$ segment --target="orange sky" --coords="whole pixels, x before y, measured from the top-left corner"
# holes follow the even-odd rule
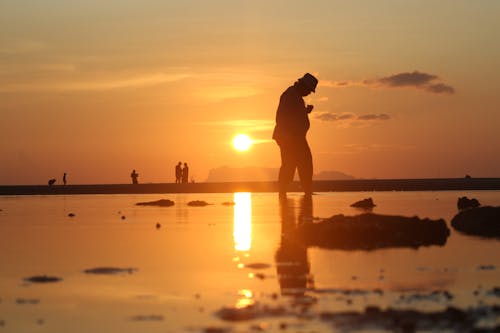
[[[69,2],[60,0],[36,1],[3,0],[0,15],[0,155],[0,184],[45,184],[49,178],[59,178],[67,171],[70,183],[127,183],[132,169],[138,169],[140,182],[174,182],[174,164],[187,161],[195,181],[204,181],[210,169],[225,166],[279,167],[279,149],[270,139],[279,95],[305,72],[314,73],[321,81],[316,93],[306,99],[316,107],[311,115],[311,129],[308,136],[313,153],[315,172],[336,170],[362,178],[462,177],[467,173],[475,177],[500,177],[499,105],[500,45],[498,41],[500,6],[498,1],[289,1],[101,1]],[[236,133],[246,133],[259,142],[246,153],[238,153],[230,145]]]

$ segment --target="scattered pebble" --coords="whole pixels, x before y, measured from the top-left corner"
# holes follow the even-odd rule
[[[70,213],[69,212],[68,217],[72,218],[76,216],[75,215],[74,213]]]
[[[124,216],[123,214],[121,217],[122,220],[125,220],[126,218],[125,214]]]
[[[164,320],[164,316],[162,315],[135,315],[137,316],[132,316],[130,319],[133,321],[162,321]]]
[[[40,303],[40,300],[38,299],[30,299],[18,298],[17,300],[16,298],[16,303],[20,305],[24,305],[26,304],[31,305],[35,305]]]
[[[62,281],[63,279],[59,277],[43,275],[37,275],[39,276],[35,276],[24,278],[24,281],[34,283],[53,283]]]
[[[41,319],[37,319],[36,324],[39,325],[44,325],[45,324],[45,320],[40,318]]]
[[[496,266],[494,265],[481,265],[477,267],[477,270],[482,270],[484,271],[489,270],[495,270],[496,268]]]
[[[269,264],[263,263],[252,263],[248,264],[245,264],[244,267],[254,269],[267,269],[273,267]]]
[[[231,332],[232,329],[228,327],[217,327],[211,326],[203,329],[203,332],[206,333],[227,333]]]
[[[136,268],[127,268],[107,267],[96,267],[98,268],[93,268],[84,270],[84,273],[89,274],[106,275],[127,274],[131,274],[139,270]]]
[[[235,204],[235,202],[223,202],[222,205],[227,206],[234,206]]]
[[[156,229],[160,229],[161,228],[161,224],[160,223],[156,223]]]
[[[5,321],[4,320],[0,320],[0,327],[4,327],[5,325]]]

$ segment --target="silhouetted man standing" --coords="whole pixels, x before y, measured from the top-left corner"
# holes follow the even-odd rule
[[[176,165],[175,169],[175,173],[176,181],[174,182],[178,183],[181,183],[182,177],[182,163],[180,162]]]
[[[280,147],[281,157],[281,167],[279,173],[279,193],[281,197],[285,196],[288,184],[293,180],[296,168],[298,171],[303,191],[307,195],[312,195],[312,180],[313,170],[312,155],[306,137],[307,132],[310,126],[308,115],[313,109],[312,105],[305,105],[303,97],[315,91],[318,81],[313,75],[306,73],[303,77],[299,79],[281,95],[279,104],[276,115],[276,124],[273,134],[273,138]]]
[[[189,172],[189,168],[187,164],[188,163],[184,163],[184,167],[182,169],[182,183],[188,183]]]
[[[132,184],[138,184],[138,178],[139,174],[137,173],[135,169],[134,169],[131,174],[130,177],[131,175],[132,180]]]

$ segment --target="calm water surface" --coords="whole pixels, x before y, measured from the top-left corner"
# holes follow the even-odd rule
[[[453,305],[464,309],[473,306],[498,303],[498,297],[487,293],[500,282],[500,241],[465,236],[452,230],[445,246],[422,247],[418,249],[386,249],[374,251],[341,251],[285,245],[281,239],[282,223],[299,223],[304,219],[329,217],[336,214],[354,215],[362,212],[350,207],[351,203],[371,196],[376,204],[374,213],[446,219],[447,224],[457,212],[456,199],[465,195],[476,198],[484,205],[500,206],[500,191],[456,192],[381,192],[319,193],[313,197],[312,207],[304,207],[301,194],[289,194],[287,203],[280,208],[277,194],[246,193],[204,194],[51,196],[0,197],[0,332],[203,332],[208,326],[240,332],[259,330],[270,331],[309,331],[336,332],[335,327],[320,320],[319,314],[325,311],[362,310],[368,305],[397,308],[440,309]],[[270,316],[238,322],[221,320],[216,314],[222,307],[242,307],[254,303],[274,307],[310,304],[305,316]],[[85,274],[84,270],[103,266],[138,269],[131,274],[101,275]],[[48,275],[64,278],[60,283],[28,284],[22,279],[36,275]],[[167,197],[176,203],[173,207],[136,207],[137,202],[156,200]],[[410,295],[428,295],[434,290],[447,291],[454,297],[414,297]],[[193,200],[203,200],[212,204],[204,207],[191,207],[186,204]],[[222,205],[232,201],[235,205]]]

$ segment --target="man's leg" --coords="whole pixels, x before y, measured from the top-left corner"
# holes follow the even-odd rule
[[[293,178],[295,173],[296,163],[296,152],[293,147],[289,144],[282,143],[279,145],[281,156],[281,164],[278,181],[279,183],[279,192],[280,196],[286,195],[288,184],[293,181]]]
[[[297,149],[299,150],[298,163],[297,167],[301,183],[303,190],[306,195],[312,195],[312,185],[313,167],[312,156],[311,151],[306,139],[304,138],[303,142],[299,146]]]

